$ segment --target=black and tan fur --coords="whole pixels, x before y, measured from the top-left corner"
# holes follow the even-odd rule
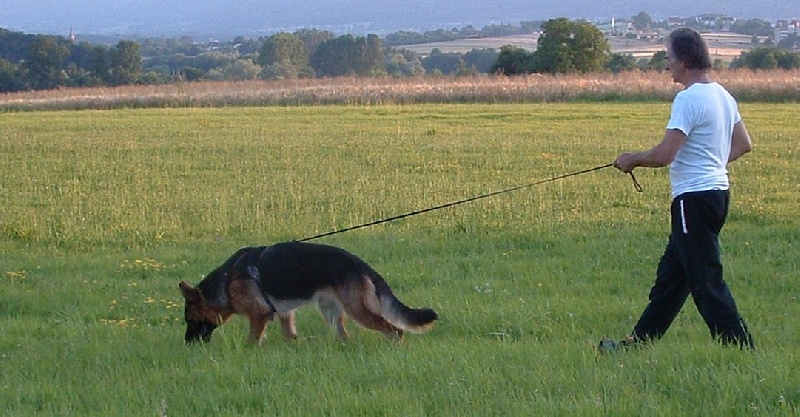
[[[250,341],[261,342],[267,323],[277,316],[280,320],[283,337],[287,339],[296,339],[295,309],[307,303],[315,302],[326,321],[335,328],[337,338],[344,340],[349,337],[345,327],[345,315],[364,327],[378,331],[391,338],[401,339],[404,331],[420,334],[430,329],[438,317],[435,311],[428,309],[411,309],[396,298],[385,280],[365,262],[349,252],[333,246],[298,242],[287,242],[265,247],[242,248],[194,287],[184,281],[179,284],[185,300],[185,318],[187,325],[185,340],[187,344],[200,340],[209,341],[213,330],[236,314],[244,316],[250,321]]]

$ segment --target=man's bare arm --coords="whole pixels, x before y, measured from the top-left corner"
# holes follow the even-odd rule
[[[728,163],[735,161],[736,159],[752,150],[752,141],[746,128],[742,120],[734,125],[731,142],[731,148]]]
[[[684,143],[686,139],[686,135],[681,131],[676,129],[668,129],[665,133],[664,137],[660,143],[649,150],[637,153],[624,153],[615,160],[613,165],[625,173],[630,172],[637,167],[647,167],[656,168],[668,165],[673,161],[679,149]]]

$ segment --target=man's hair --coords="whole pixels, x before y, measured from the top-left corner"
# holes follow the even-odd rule
[[[708,50],[706,43],[700,33],[690,28],[679,28],[672,31],[669,35],[668,39],[675,57],[684,63],[686,69],[693,70],[707,70],[712,67]]]

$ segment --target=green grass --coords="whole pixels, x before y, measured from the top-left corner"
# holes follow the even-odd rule
[[[643,307],[667,236],[669,196],[667,170],[636,170],[645,193],[636,193],[629,178],[610,168],[319,240],[352,251],[376,267],[406,304],[436,308],[442,319],[430,333],[392,344],[379,334],[351,326],[352,341],[338,344],[314,310],[301,310],[298,319],[299,342],[284,343],[275,324],[268,327],[265,343],[257,347],[246,344],[246,321],[238,319],[219,329],[209,345],[183,347],[182,299],[176,285],[182,278],[195,283],[240,247],[300,238],[606,164],[622,151],[647,148],[660,140],[669,108],[667,103],[354,106],[37,112],[0,114],[0,378],[0,409],[3,415],[477,415],[798,415],[800,404],[797,275],[800,128],[792,104],[745,104],[741,109],[755,142],[755,151],[731,166],[733,205],[722,239],[726,276],[741,311],[755,335],[758,349],[754,354],[716,346],[690,301],[662,341],[640,351],[596,358],[593,348],[601,336],[621,337],[628,332]]]

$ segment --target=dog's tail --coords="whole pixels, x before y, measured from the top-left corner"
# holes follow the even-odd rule
[[[438,314],[433,309],[427,308],[414,309],[407,306],[395,296],[391,289],[383,278],[376,274],[370,277],[375,289],[375,295],[379,302],[379,314],[387,321],[393,325],[403,330],[413,333],[423,333],[431,329],[438,318]]]

